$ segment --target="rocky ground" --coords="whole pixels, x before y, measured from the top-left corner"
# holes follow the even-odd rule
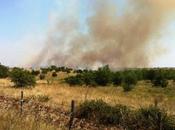
[[[68,128],[68,126],[70,118],[70,112],[68,112],[60,108],[53,108],[49,106],[46,106],[40,103],[33,100],[24,100],[23,107],[23,116],[27,115],[31,115],[35,117],[36,119],[40,119],[48,123],[52,124],[61,129],[61,128],[63,129]],[[72,129],[77,130],[121,130],[121,129],[114,127],[106,127],[101,125],[97,125],[91,122],[85,120],[81,120],[76,118],[74,118]],[[0,111],[3,110],[16,110],[20,112],[20,103],[19,99],[12,98],[3,96],[0,96]]]

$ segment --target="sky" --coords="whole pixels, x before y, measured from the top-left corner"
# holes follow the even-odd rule
[[[56,20],[59,20],[59,18],[73,17],[79,20],[81,25],[81,31],[86,33],[86,19],[91,13],[91,7],[93,0],[0,0],[0,63],[10,66],[22,66],[26,64],[31,58],[36,55],[41,51],[44,44],[45,37],[49,31],[51,31],[54,27],[53,25]],[[175,12],[172,12],[167,18],[166,23],[160,33],[160,37],[158,38],[158,42],[160,42],[165,52],[153,61],[152,60],[151,66],[158,67],[175,67],[175,59],[174,61],[175,53]],[[127,0],[113,0],[114,4],[118,4],[118,15],[122,15],[122,13],[127,7]]]

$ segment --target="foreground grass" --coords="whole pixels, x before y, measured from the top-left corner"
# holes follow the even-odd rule
[[[54,127],[48,124],[44,123],[41,121],[40,121],[34,117],[30,116],[21,116],[14,111],[2,111],[1,109],[0,118],[0,130],[59,130]]]
[[[61,106],[66,109],[70,108],[70,103],[72,99],[76,100],[76,104],[77,104],[81,103],[87,99],[90,100],[96,100],[101,99],[106,102],[112,105],[119,104],[121,104],[129,106],[135,108],[146,107],[150,105],[154,104],[155,101],[159,103],[160,107],[166,108],[165,109],[169,112],[173,114],[175,113],[175,104],[174,106],[175,98],[175,87],[173,82],[171,82],[167,88],[155,88],[151,86],[151,84],[144,81],[138,83],[135,87],[131,92],[125,93],[121,87],[115,87],[111,86],[105,87],[98,87],[94,88],[82,87],[78,86],[70,87],[69,85],[59,82],[55,84],[47,84],[47,81],[38,81],[39,83],[37,84],[35,88],[29,89],[24,89],[24,97],[27,98],[33,98],[44,103],[45,104],[51,106]],[[10,96],[12,97],[19,98],[21,89],[17,89],[12,87],[12,84],[8,81],[10,80],[2,79],[4,80],[0,80],[0,95]]]

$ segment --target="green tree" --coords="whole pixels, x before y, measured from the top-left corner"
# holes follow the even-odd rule
[[[0,78],[4,78],[8,77],[9,70],[8,67],[5,66],[0,64]]]
[[[163,88],[167,87],[168,83],[168,82],[164,76],[165,75],[158,73],[160,74],[155,75],[157,76],[152,80],[153,85],[157,87],[162,87]]]
[[[40,71],[38,70],[32,70],[31,74],[35,76],[38,76],[40,73]]]
[[[14,82],[16,88],[17,87],[26,87],[30,86],[30,87],[35,85],[36,83],[35,76],[33,76],[30,72],[20,68],[14,68],[10,73],[11,81]]]
[[[125,76],[123,77],[123,81],[122,86],[125,92],[130,91],[133,89],[134,85],[136,85],[137,81],[137,78],[135,74],[133,73],[129,73],[125,74]]]
[[[114,85],[121,85],[122,81],[122,73],[118,72],[115,72],[114,74],[113,72],[112,81]]]
[[[111,71],[112,70],[110,70],[108,65],[107,65],[103,67],[102,67],[97,70],[95,74],[96,74],[96,76],[95,80],[98,85],[106,86],[107,84],[111,83],[111,77],[112,79]]]

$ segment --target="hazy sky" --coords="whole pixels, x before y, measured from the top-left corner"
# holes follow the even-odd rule
[[[0,61],[2,64],[11,65],[9,66],[23,65],[31,59],[31,57],[37,55],[41,50],[44,44],[45,37],[50,30],[52,30],[55,19],[59,20],[59,18],[74,17],[80,21],[82,27],[82,31],[86,31],[86,17],[91,14],[91,7],[93,0],[0,0]],[[165,52],[158,57],[156,61],[152,61],[152,66],[168,66],[175,67],[175,12],[171,12],[167,17],[162,29],[158,37],[156,42],[160,42]],[[119,15],[127,8],[127,0],[113,0],[115,5],[117,4]],[[76,15],[73,14],[76,13]]]

